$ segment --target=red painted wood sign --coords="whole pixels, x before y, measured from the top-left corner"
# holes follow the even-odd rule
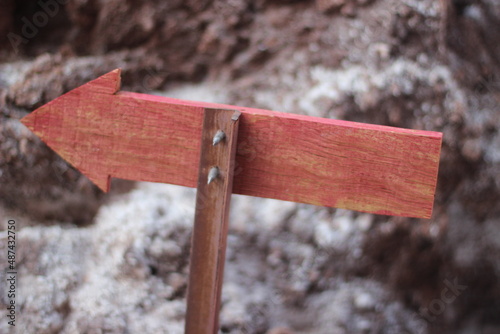
[[[175,184],[192,187],[197,185],[203,115],[204,108],[230,109],[241,111],[233,184],[234,193],[382,214],[430,218],[434,199],[442,137],[441,133],[372,125],[227,105],[179,100],[170,98],[120,91],[120,70],[114,70],[46,104],[24,118],[22,122],[68,162],[78,169],[104,191],[108,190],[110,177]]]

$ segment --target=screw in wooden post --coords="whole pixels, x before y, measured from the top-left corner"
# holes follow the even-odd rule
[[[214,135],[213,142],[212,141],[213,146],[215,146],[217,145],[225,139],[225,135],[224,131],[220,130]]]
[[[232,190],[234,165],[240,112],[231,110],[211,109],[204,109],[204,115],[197,192],[194,229],[192,238],[185,332],[187,334],[217,334],[219,330],[219,314],[225,257],[228,226],[229,207]],[[220,130],[225,135],[214,145],[215,138]]]
[[[219,175],[219,168],[216,166],[211,168],[208,174],[208,177],[207,184],[209,184],[215,180]]]

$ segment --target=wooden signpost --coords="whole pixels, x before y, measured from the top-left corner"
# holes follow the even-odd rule
[[[442,137],[441,133],[357,123],[226,105],[191,101],[120,91],[120,70],[114,70],[46,104],[24,118],[22,122],[68,162],[78,169],[104,191],[109,190],[111,177],[142,181],[169,183],[197,188],[195,223],[192,242],[186,325],[186,334],[217,333],[228,224],[228,215],[231,193],[235,193],[389,215],[430,218],[434,199]]]

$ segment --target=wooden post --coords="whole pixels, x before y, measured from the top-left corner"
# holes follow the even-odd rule
[[[185,332],[187,334],[217,334],[219,325],[218,320],[225,259],[229,209],[233,180],[233,175],[240,111],[207,108],[204,111],[196,204],[194,228],[192,238]]]

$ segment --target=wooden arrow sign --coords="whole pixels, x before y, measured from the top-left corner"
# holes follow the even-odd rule
[[[177,100],[169,98],[120,91],[120,70],[115,70],[70,92],[38,109],[23,119],[23,123],[39,136],[52,148],[106,192],[109,188],[110,177],[178,184],[198,188],[191,253],[185,334],[215,334],[219,332],[218,324],[231,192],[383,214],[430,218],[432,210],[442,137],[440,133],[402,129],[319,118],[225,105]]]
[[[204,108],[228,109],[241,111],[233,189],[234,193],[382,214],[429,218],[432,211],[442,137],[441,133],[387,127],[211,103],[186,101],[163,97],[120,91],[120,70],[117,69],[65,94],[23,118],[22,122],[65,159],[106,192],[109,188],[110,177],[175,184],[196,188],[199,163],[203,113]]]

